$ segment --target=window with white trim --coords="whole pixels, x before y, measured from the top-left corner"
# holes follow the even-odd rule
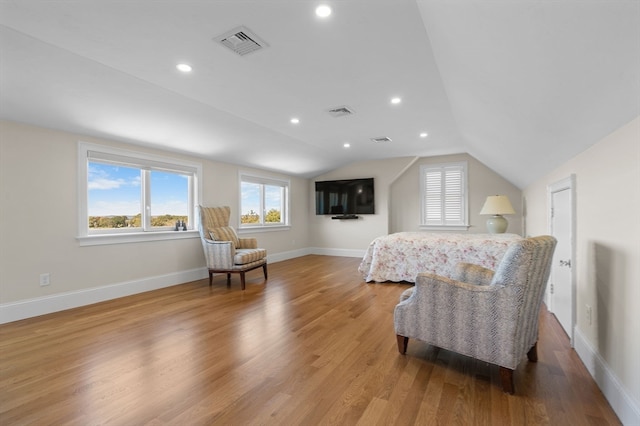
[[[197,229],[195,207],[199,198],[198,184],[201,179],[202,164],[130,151],[112,147],[90,144],[81,142],[78,146],[79,230],[79,237],[148,233],[163,231],[187,231]]]
[[[289,191],[290,183],[289,181],[270,178],[246,174],[240,174],[240,197],[241,201],[240,212],[240,228],[246,228],[284,226],[289,226]]]
[[[422,165],[420,169],[421,189],[421,227],[436,229],[466,230],[468,226],[467,162]]]

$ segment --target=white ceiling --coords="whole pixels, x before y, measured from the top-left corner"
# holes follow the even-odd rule
[[[640,114],[640,1],[523,1],[330,0],[334,13],[324,21],[315,16],[316,1],[294,0],[174,1],[89,1],[1,0],[0,5],[0,118],[156,147],[310,178],[358,160],[467,152],[522,188]],[[269,44],[265,49],[240,57],[214,41],[215,37],[243,24]],[[332,118],[325,110],[346,104],[356,112],[350,117]],[[183,74],[174,68],[179,61],[193,65],[193,73]],[[370,137],[390,136],[392,143],[372,143]],[[389,104],[392,96],[402,97],[400,105]],[[296,126],[288,121],[294,116],[301,120]],[[425,140],[418,136],[423,130],[430,134]]]

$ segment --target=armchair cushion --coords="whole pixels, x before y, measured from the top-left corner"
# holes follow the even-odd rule
[[[243,249],[254,249],[258,248],[257,238],[239,238],[238,248]]]
[[[494,275],[494,271],[478,265],[463,262],[459,262],[455,267],[452,278],[455,280],[480,285],[487,285],[491,284]]]
[[[217,241],[230,241],[234,244],[234,248],[239,246],[239,239],[235,231],[235,229],[229,226],[223,226],[221,227],[216,227],[209,230],[209,234],[212,240]]]
[[[456,281],[459,281],[471,284],[482,285],[491,285],[494,274],[494,271],[491,270],[478,265],[463,262],[459,262],[454,269],[452,279]],[[402,292],[399,301],[401,302],[412,296],[415,290],[415,287],[411,287]]]
[[[258,248],[253,249],[240,249],[236,250],[234,258],[234,265],[244,265],[261,260],[266,258],[267,254],[266,249]]]

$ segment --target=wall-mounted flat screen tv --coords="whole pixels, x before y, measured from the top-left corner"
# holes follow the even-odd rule
[[[365,178],[361,179],[351,179],[324,181],[315,181],[316,211],[316,215],[342,215],[375,214],[374,183],[374,178]]]

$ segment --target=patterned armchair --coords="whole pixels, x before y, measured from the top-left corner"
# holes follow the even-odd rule
[[[517,240],[510,245],[495,272],[479,266],[461,263],[457,266],[452,279],[428,273],[418,274],[414,287],[405,291],[402,295],[400,303],[395,307],[394,319],[398,348],[401,354],[405,354],[409,338],[414,338],[444,349],[472,357],[499,366],[504,392],[514,394],[513,373],[525,353],[532,362],[537,361],[538,322],[541,303],[550,272],[552,257],[557,241],[551,235]]]
[[[205,256],[209,273],[209,283],[211,287],[213,273],[227,273],[227,287],[230,287],[230,279],[231,273],[239,273],[241,278],[241,288],[245,291],[245,272],[262,267],[265,279],[267,279],[267,256],[266,249],[258,248],[256,238],[239,238],[234,228],[229,225],[230,207],[207,207],[199,206],[200,226],[199,230]]]

